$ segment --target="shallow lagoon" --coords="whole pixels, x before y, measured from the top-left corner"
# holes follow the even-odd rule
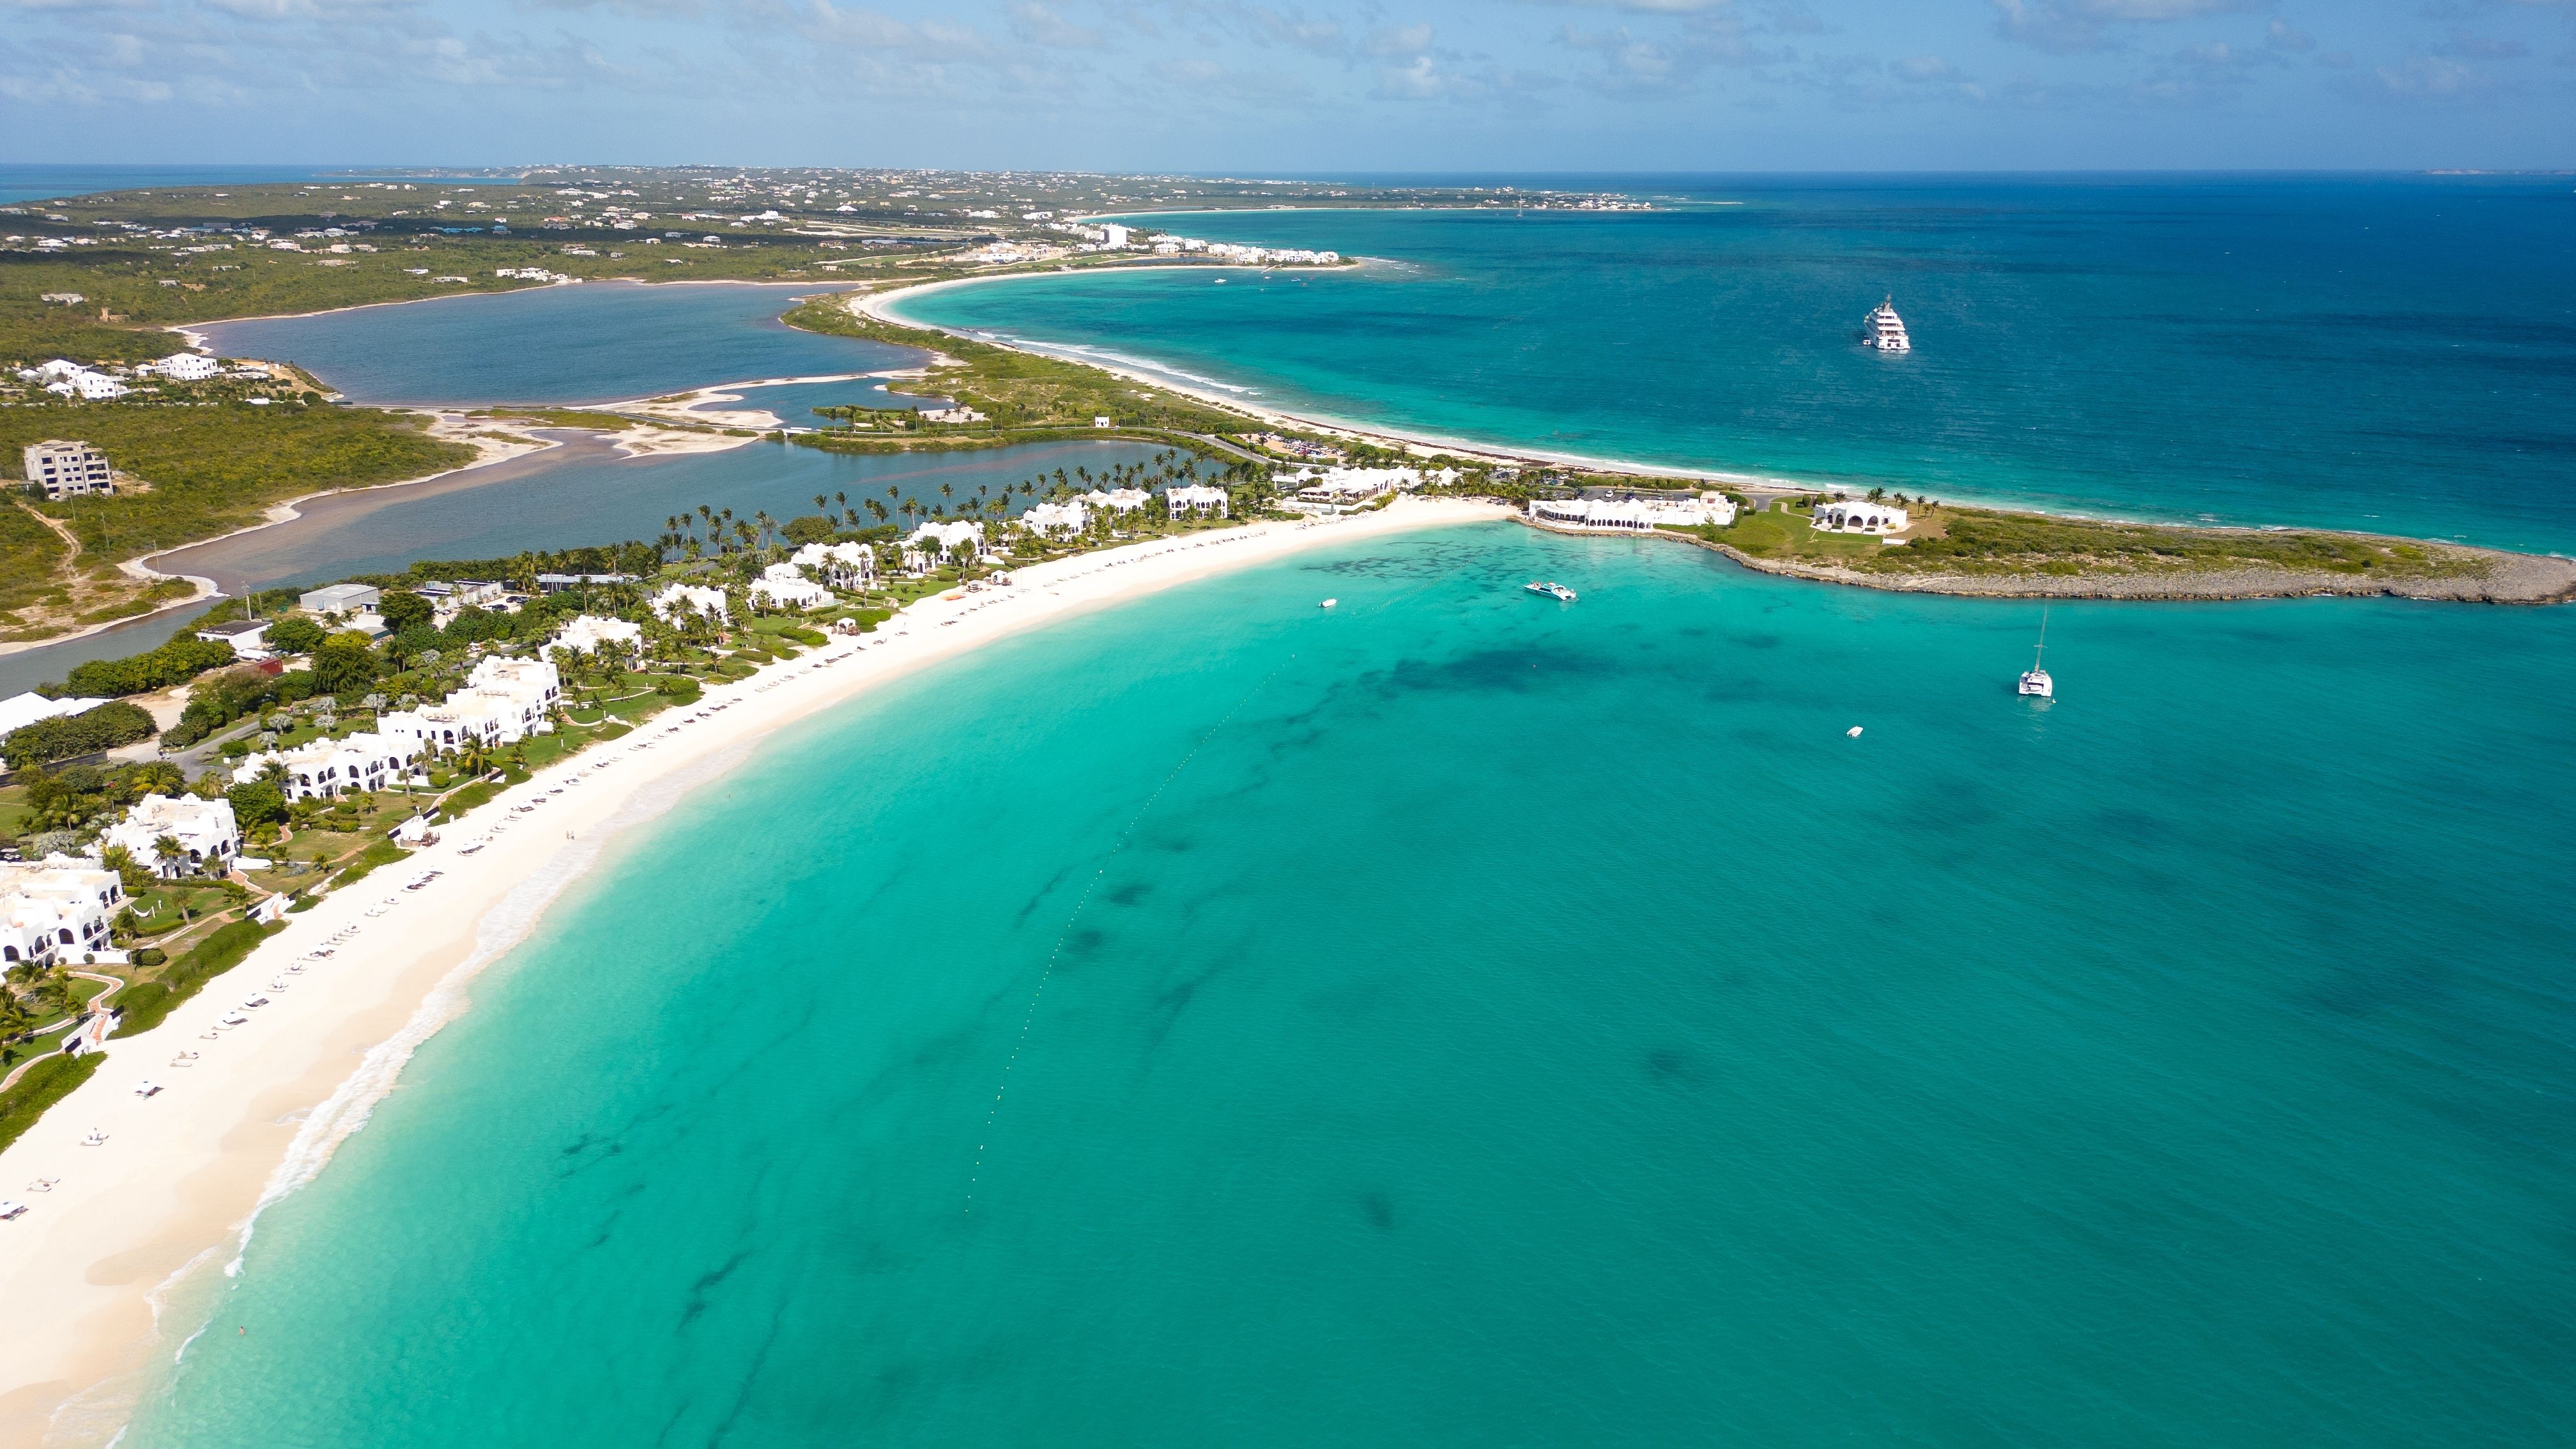
[[[2576,1262],[2564,1210],[2576,1193],[2576,1005],[2564,972],[2576,782],[2576,612],[2344,603],[2056,608],[2053,707],[2011,696],[2038,622],[2035,606],[1871,594],[1753,576],[1691,548],[1484,527],[1352,547],[1183,589],[1006,642],[803,726],[615,851],[491,977],[319,1181],[269,1213],[201,1337],[125,1441],[132,1446],[1120,1445],[1873,1443],[2516,1446],[2555,1441],[2576,1407]],[[1521,592],[1528,576],[1575,584],[1570,609]]]

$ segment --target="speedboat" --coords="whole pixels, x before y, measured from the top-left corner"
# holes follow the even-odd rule
[[[1576,601],[1578,596],[1575,591],[1553,581],[1533,581],[1525,585],[1525,591],[1551,597],[1561,602],[1570,603]]]

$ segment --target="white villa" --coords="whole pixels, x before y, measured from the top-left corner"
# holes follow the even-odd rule
[[[488,748],[503,744],[504,706],[501,702],[468,690],[451,697],[447,702],[379,716],[377,732],[414,755],[446,753],[479,739]]]
[[[143,364],[136,370],[156,372],[162,376],[177,381],[196,381],[209,379],[221,374],[221,366],[214,358],[191,352],[182,352],[162,359],[157,362]]]
[[[1837,499],[1815,506],[1810,523],[1816,531],[1873,534],[1890,534],[1903,531],[1910,524],[1907,510],[1861,500]]]
[[[467,689],[449,697],[450,705],[469,694],[497,702],[504,721],[504,743],[510,742],[530,734],[551,732],[550,712],[561,702],[561,678],[556,665],[545,659],[514,659],[494,656],[482,659],[468,675]]]
[[[749,585],[748,595],[756,603],[762,603],[774,608],[799,611],[830,603],[834,597],[829,589],[806,578],[800,568],[793,561],[768,565],[761,578]]]
[[[671,620],[675,612],[683,609],[711,619],[724,620],[729,617],[725,595],[720,589],[682,584],[674,584],[649,600],[649,607],[656,616],[667,622]]]
[[[854,590],[864,588],[875,581],[878,564],[873,549],[864,543],[844,542],[828,544],[818,542],[804,545],[791,556],[792,563],[820,577],[822,581],[833,588]]]
[[[1223,488],[1193,484],[1168,487],[1165,492],[1167,508],[1175,518],[1187,511],[1194,514],[1205,513],[1222,519],[1228,515],[1229,494]]]
[[[1362,468],[1337,466],[1328,468],[1301,468],[1274,475],[1274,486],[1291,497],[1285,505],[1293,511],[1313,513],[1341,513],[1391,491],[1405,491],[1420,487],[1425,479],[1413,468]]]
[[[58,358],[20,375],[30,380],[43,381],[46,391],[63,396],[77,396],[86,400],[111,400],[125,395],[131,389],[124,382],[90,368]]]
[[[584,614],[571,619],[542,652],[550,657],[567,650],[597,655],[603,646],[622,646],[639,652],[642,645],[642,627],[633,622]]]
[[[165,879],[204,870],[215,875],[227,873],[240,848],[240,835],[230,801],[223,799],[204,800],[191,796],[171,797],[156,793],[148,794],[130,808],[122,820],[101,833],[101,846],[124,846],[135,860]],[[153,843],[164,836],[176,840],[180,854],[164,859]]]
[[[109,922],[126,900],[118,874],[55,853],[40,863],[0,863],[0,963],[31,961],[47,964],[109,949]]]
[[[1095,490],[1079,495],[1078,501],[1094,509],[1115,512],[1131,512],[1144,508],[1151,499],[1151,493],[1143,489],[1122,488],[1110,491]]]
[[[1017,520],[1035,534],[1045,535],[1060,532],[1079,532],[1087,524],[1087,513],[1084,504],[1078,500],[1062,503],[1041,503],[1032,505]]]
[[[979,551],[984,535],[983,524],[970,521],[953,521],[944,523],[925,522],[903,541],[903,547],[908,550],[944,554],[956,551],[961,545],[974,544]]]
[[[289,802],[306,799],[329,799],[350,791],[376,791],[399,781],[406,772],[399,768],[420,751],[417,745],[405,736],[387,732],[363,732],[340,739],[318,739],[291,750],[258,752],[246,758],[233,774],[236,784],[254,782],[272,763],[281,767],[280,786]]]
[[[1694,499],[1641,498],[1633,499],[1580,498],[1531,500],[1526,514],[1531,520],[1553,528],[1597,532],[1646,532],[1661,526],[1686,527],[1712,523],[1724,528],[1735,520],[1735,505],[1721,494],[1709,493]]]

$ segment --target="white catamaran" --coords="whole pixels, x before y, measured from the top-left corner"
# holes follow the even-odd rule
[[[2053,679],[2041,666],[2041,660],[2044,655],[2047,606],[2043,605],[2042,627],[2032,669],[2019,675],[2018,694],[2025,696],[2053,699]]]
[[[1910,339],[1902,320],[1892,306],[1892,293],[1879,307],[1870,312],[1864,320],[1869,333],[1864,345],[1877,350],[1889,352],[1910,352]]]

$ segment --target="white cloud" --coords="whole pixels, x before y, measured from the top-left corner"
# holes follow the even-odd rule
[[[1051,49],[1088,49],[1100,47],[1106,38],[1100,30],[1075,24],[1048,6],[1031,0],[1021,0],[1011,7],[1012,28],[1024,41]]]

